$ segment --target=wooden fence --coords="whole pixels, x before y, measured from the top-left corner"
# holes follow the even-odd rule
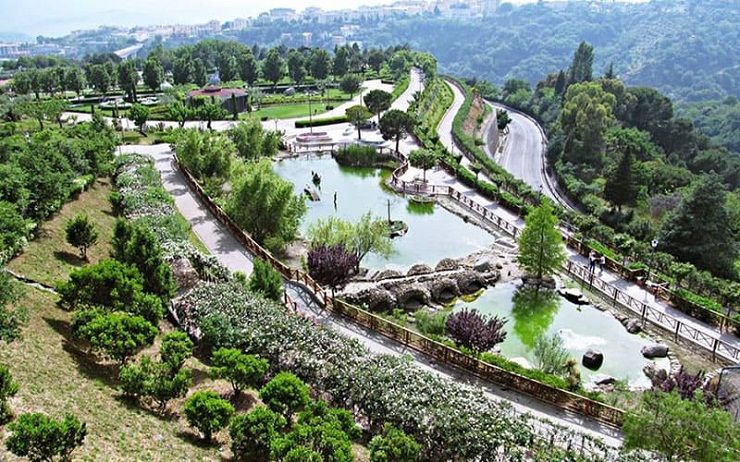
[[[595,419],[603,423],[617,427],[621,425],[623,414],[621,410],[566,390],[558,389],[466,355],[459,351],[358,307],[333,298],[330,292],[324,288],[303,271],[290,268],[274,257],[247,234],[218,206],[210,198],[186,168],[180,165],[175,155],[174,164],[181,171],[190,187],[216,218],[227,227],[242,245],[251,253],[269,263],[287,279],[306,287],[320,306],[334,313],[345,316],[357,324],[382,334],[402,344],[447,364],[464,370],[492,383],[508,387],[565,410],[569,410]],[[285,301],[296,310],[297,306],[286,294]]]
[[[714,337],[667,314],[635,298],[614,286],[588,272],[586,267],[567,260],[563,265],[563,270],[567,273],[613,301],[639,315],[642,322],[648,321],[659,327],[672,332],[675,340],[682,338],[710,352],[714,361],[718,357],[735,362],[740,361],[740,348]],[[507,221],[453,188],[446,186],[438,186],[415,182],[408,182],[401,179],[402,175],[406,173],[409,167],[407,161],[394,171],[389,183],[398,191],[415,194],[440,195],[449,197],[490,224],[512,237],[516,238],[521,232],[521,227]],[[565,234],[566,243],[582,253],[581,242],[573,239],[571,235]],[[607,260],[607,266],[618,270],[618,266],[612,261]]]

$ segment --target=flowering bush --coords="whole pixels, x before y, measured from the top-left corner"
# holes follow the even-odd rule
[[[506,321],[494,316],[487,319],[486,317],[476,310],[471,310],[465,309],[448,316],[446,323],[446,328],[450,337],[460,344],[477,352],[486,351],[490,349],[497,344],[503,342],[506,337],[506,332],[503,327]]]

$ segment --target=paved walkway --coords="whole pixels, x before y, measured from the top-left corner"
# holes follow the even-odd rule
[[[597,273],[596,277],[616,288],[628,294],[640,302],[683,323],[714,339],[718,339],[740,350],[740,338],[730,333],[720,332],[717,328],[694,318],[668,305],[663,300],[657,300],[653,294],[635,283],[624,280],[618,274],[605,269],[602,273]],[[524,226],[524,220],[509,210],[482,196],[473,189],[461,183],[438,166],[427,172],[427,179],[430,185],[441,185],[451,187],[496,215],[520,228]],[[440,140],[446,148],[452,152],[462,152],[453,140],[449,120],[454,117],[449,110],[438,127]],[[576,253],[573,249],[567,248],[568,259],[578,265],[584,266],[588,265],[587,258]],[[419,179],[423,176],[421,170],[411,167],[400,179],[410,182]],[[456,102],[452,104],[453,109],[462,105],[460,99],[464,99],[462,92],[453,90]],[[689,341],[693,341],[682,332],[681,337]],[[731,359],[724,355],[726,359]]]

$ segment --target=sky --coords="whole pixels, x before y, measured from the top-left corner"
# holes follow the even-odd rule
[[[120,25],[124,26],[185,23],[202,23],[214,19],[222,21],[242,17],[255,16],[273,7],[287,7],[301,10],[309,6],[320,6],[324,9],[353,8],[362,5],[391,4],[392,0],[205,0],[0,0],[0,34],[18,33],[34,37],[38,35],[55,36],[64,35],[72,30],[95,28],[100,25]]]

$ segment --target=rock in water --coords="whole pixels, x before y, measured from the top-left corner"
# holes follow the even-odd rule
[[[662,358],[667,357],[668,352],[668,348],[666,345],[658,344],[650,344],[642,347],[641,352],[644,357],[649,359],[656,358]]]
[[[585,352],[582,358],[582,364],[586,367],[593,370],[600,368],[604,360],[604,356],[602,352],[590,349]]]
[[[635,334],[640,333],[642,329],[640,321],[636,319],[631,319],[626,322],[625,326],[627,331],[631,334]]]

